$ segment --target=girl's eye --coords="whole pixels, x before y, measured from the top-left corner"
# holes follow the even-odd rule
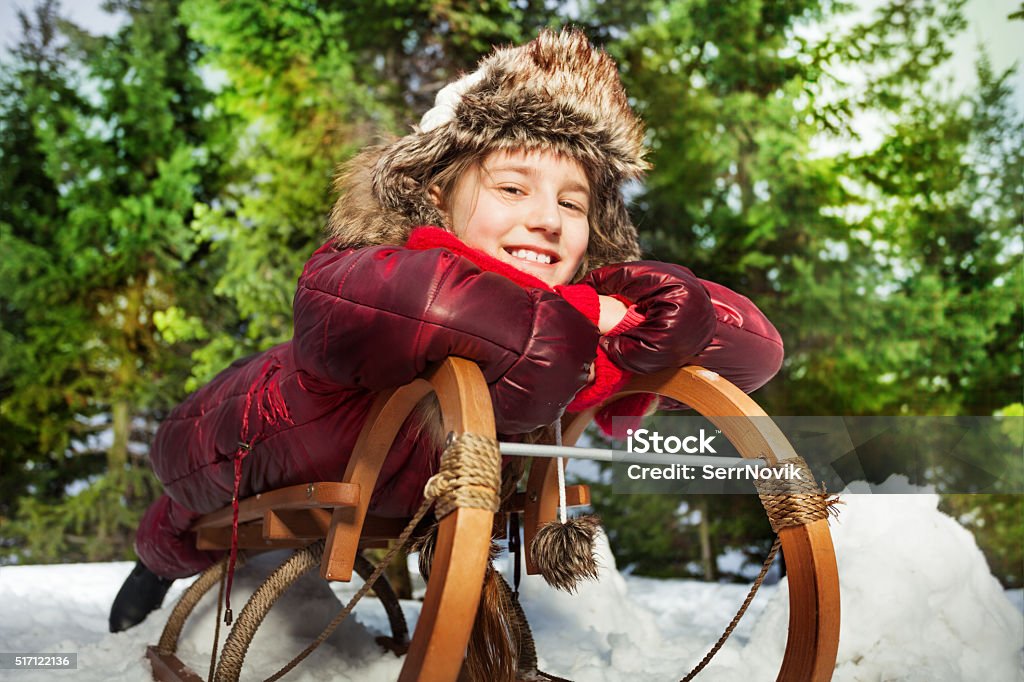
[[[513,186],[503,186],[499,189],[504,192],[515,195],[519,195],[523,193],[521,189],[517,187]]]
[[[560,202],[562,206],[581,213],[586,213],[585,209],[580,205],[574,202],[567,201]]]

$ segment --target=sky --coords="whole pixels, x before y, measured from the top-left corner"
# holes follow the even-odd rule
[[[952,58],[936,71],[936,81],[952,78],[952,91],[965,93],[977,85],[976,62],[982,46],[987,53],[996,74],[1014,67],[1011,79],[1017,112],[1024,112],[1024,50],[1020,39],[1024,29],[1024,20],[1009,21],[1006,17],[1022,7],[1020,0],[968,0],[964,10],[969,27],[955,38],[951,46]],[[818,153],[828,156],[851,147],[855,150],[865,152],[878,144],[884,137],[886,124],[877,112],[865,112],[853,122],[853,127],[861,138],[859,142],[818,138],[811,145]],[[841,30],[870,19],[874,11],[885,4],[884,0],[851,0],[856,9],[834,21],[836,28]],[[863,78],[856,71],[839,69],[836,75],[855,89],[863,83]]]
[[[1005,17],[1024,6],[1019,0],[971,0],[966,7],[966,14],[970,24],[966,32],[960,36],[956,52],[961,56],[954,60],[958,81],[974,82],[974,64],[973,55],[977,53],[977,45],[984,45],[992,59],[997,71],[1017,65],[1014,81],[1019,111],[1024,111],[1024,46],[1021,39],[1024,34],[1024,20],[1008,21]]]

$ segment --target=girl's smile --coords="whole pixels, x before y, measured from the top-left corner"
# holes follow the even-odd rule
[[[446,214],[449,228],[467,244],[540,279],[551,286],[568,283],[578,271],[588,246],[590,193],[586,174],[575,160],[546,151],[500,151],[489,154],[480,165],[469,169],[458,179],[448,201],[444,201],[436,187],[431,189],[431,196]]]

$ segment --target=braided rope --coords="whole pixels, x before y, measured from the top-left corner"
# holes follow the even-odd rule
[[[282,677],[295,667],[324,642],[354,609],[357,604],[373,587],[397,553],[405,547],[411,534],[429,508],[430,500],[424,500],[417,512],[399,537],[397,542],[388,552],[378,564],[373,573],[325,628],[316,639],[294,658],[264,682],[274,682]]]
[[[497,439],[472,433],[464,433],[451,439],[441,459],[439,471],[427,482],[424,493],[427,500],[436,500],[435,514],[439,521],[457,508],[476,508],[497,512],[500,505],[499,492],[501,488],[501,457]]]
[[[781,541],[777,535],[759,574],[755,580],[744,601],[728,626],[718,640],[701,661],[680,682],[689,682],[707,666],[733,632],[755,596],[765,577],[781,545]]]
[[[806,462],[799,456],[781,462],[770,469],[783,473],[787,464],[791,465],[797,476],[772,478],[756,480],[754,484],[768,517],[774,532],[778,533],[781,528],[808,524],[828,517],[830,510],[836,501],[828,496],[825,490],[817,484]]]
[[[226,565],[221,561],[204,570],[200,575],[182,594],[168,619],[157,646],[157,650],[164,655],[169,655],[176,652],[178,640],[185,622],[203,596],[221,579]]]
[[[213,682],[215,673],[219,650],[219,640],[221,624],[223,615],[222,610],[224,606],[224,596],[227,571],[222,571],[219,586],[217,601],[217,610],[214,633],[213,644],[211,650],[210,661],[207,678],[208,682]],[[230,559],[226,557],[224,561],[225,567]]]
[[[325,541],[320,540],[296,552],[283,563],[266,579],[249,599],[244,607],[224,644],[214,680],[232,682],[238,679],[244,658],[253,636],[270,609],[291,583],[320,562]]]

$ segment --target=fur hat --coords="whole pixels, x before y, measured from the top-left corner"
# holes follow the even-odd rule
[[[427,112],[413,132],[386,146],[370,148],[353,159],[335,184],[341,195],[330,214],[329,233],[343,247],[386,243],[403,244],[411,228],[424,224],[443,225],[444,220],[427,193],[438,173],[462,158],[481,158],[496,150],[552,151],[575,159],[584,168],[591,185],[590,242],[585,259],[584,272],[611,263],[639,259],[637,232],[627,213],[621,191],[624,182],[639,178],[649,166],[643,158],[644,127],[631,109],[618,76],[616,64],[608,54],[591,46],[583,33],[572,29],[556,33],[546,29],[534,40],[520,47],[499,48],[480,62],[478,69],[440,90],[433,109]]]

